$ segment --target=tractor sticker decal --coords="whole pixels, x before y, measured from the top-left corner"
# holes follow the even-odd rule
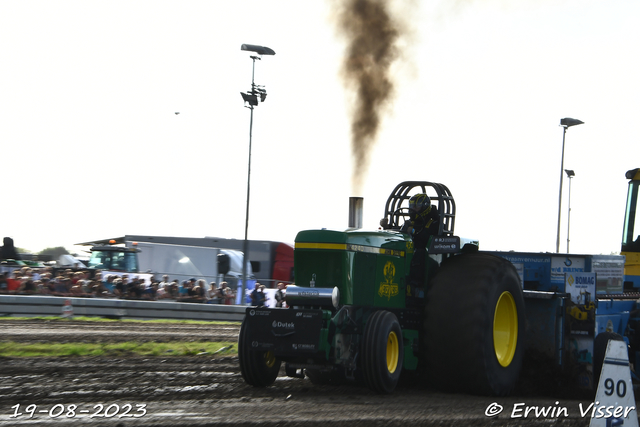
[[[394,250],[390,249],[380,248],[379,251],[380,254],[387,255],[403,257],[405,256],[405,252],[403,251]]]
[[[393,282],[396,273],[396,269],[394,264],[392,261],[388,261],[385,265],[383,271],[385,282],[382,282],[378,291],[379,297],[385,297],[385,295],[388,299],[399,294],[399,288],[398,284]]]
[[[380,248],[361,245],[352,244],[348,244],[346,249],[350,251],[370,253],[386,255],[402,257],[406,256],[405,255],[405,251],[384,248]]]

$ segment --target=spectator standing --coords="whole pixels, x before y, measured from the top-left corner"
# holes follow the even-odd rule
[[[116,277],[113,282],[114,284],[114,293],[117,297],[121,298],[125,296],[126,294],[126,288],[123,279],[120,277]]]
[[[128,293],[130,298],[139,298],[141,297],[144,290],[144,284],[141,285],[140,279],[136,277],[131,280],[131,281],[128,285]]]
[[[73,283],[70,289],[70,293],[74,295],[75,296],[79,296],[83,295],[83,285],[84,281],[82,280],[83,281],[78,280],[74,285]]]
[[[190,280],[189,278],[189,289],[191,290],[189,293],[189,295],[193,295],[193,287],[194,289],[197,285],[197,281],[195,278],[191,278]]]
[[[162,281],[160,282],[158,286],[158,290],[167,288],[168,287],[172,284],[171,283],[169,280],[169,276],[167,275],[163,275],[162,277]]]
[[[235,295],[232,290],[228,287],[228,283],[226,281],[222,281],[220,287],[218,290],[218,294],[220,299],[220,303],[223,304],[228,305],[232,305],[233,297],[234,299]]]
[[[51,294],[55,293],[55,281],[50,278],[49,273],[48,273],[44,275],[42,279],[43,293],[47,294]]]
[[[72,285],[75,286],[78,282],[80,280],[84,277],[83,273],[79,272],[74,272],[73,274],[72,272],[71,281]]]
[[[202,302],[206,302],[206,283],[204,280],[200,279],[193,288],[193,292],[192,292],[195,299]]]
[[[92,286],[93,296],[101,298],[105,298],[109,296],[109,292],[103,282],[99,280],[96,280],[92,282]]]
[[[179,285],[177,280],[174,280],[169,287],[168,298],[176,299],[179,295]]]
[[[191,297],[194,296],[194,289],[195,279],[194,279],[187,281],[183,282],[183,286],[186,290],[186,292],[187,296]]]
[[[92,293],[92,284],[90,280],[86,279],[82,279],[77,283],[80,284],[82,288],[82,292],[85,294],[89,294]]]
[[[12,277],[7,279],[8,286],[8,290],[12,290],[15,291],[19,289],[22,283],[21,275],[21,271],[18,269],[19,270],[15,270],[11,273]]]
[[[233,305],[235,300],[236,294],[232,289],[228,288],[225,299],[225,305]]]
[[[6,274],[8,273],[0,273],[0,293],[4,293],[8,292],[8,284]]]
[[[156,299],[164,299],[168,297],[168,287],[166,288],[164,287],[160,288],[159,284],[157,284],[156,297]]]
[[[9,237],[3,237],[3,245],[0,249],[0,259],[6,259],[21,260],[14,245],[13,239]]]
[[[38,280],[34,282],[36,286],[36,292],[37,294],[46,295],[51,294],[47,286],[46,288],[44,281],[42,280]]]
[[[283,308],[285,305],[285,284],[281,282],[277,284],[277,290],[275,294],[276,306],[278,308]]]
[[[108,290],[110,294],[115,294],[115,285],[114,281],[117,276],[113,275],[108,275],[102,282],[105,288]]]
[[[220,286],[216,291],[216,296],[218,300],[218,304],[226,304],[227,295],[229,290],[227,287],[227,282],[222,281],[224,282],[221,282]]]
[[[54,280],[54,290],[55,294],[60,295],[64,295],[67,291],[66,284],[65,282],[66,278],[62,275],[58,275]]]
[[[195,292],[200,295],[203,299],[207,300],[207,288],[206,281],[203,279],[199,279],[197,282],[195,287],[199,289]]]
[[[266,297],[264,291],[264,286],[256,282],[255,288],[254,289],[251,294],[252,305],[256,306],[257,307],[262,307],[264,306],[266,301]]]
[[[209,287],[207,290],[206,295],[208,305],[209,304],[217,304],[218,302],[218,298],[216,294],[217,293],[216,284],[215,282],[210,282]]]
[[[152,300],[156,300],[157,296],[158,286],[158,282],[155,281],[151,283],[145,288],[143,295],[143,298]]]
[[[18,288],[18,293],[23,294],[35,294],[37,290],[37,286],[31,278],[27,276],[26,276],[22,278],[22,282],[19,289]]]
[[[23,272],[24,270],[26,276],[30,278],[31,280],[35,281],[40,280],[41,277],[38,271],[30,268],[24,268],[23,266]]]
[[[186,280],[182,281],[179,291],[180,296],[185,296],[189,294],[190,285],[190,281],[189,281]]]
[[[259,283],[256,282],[256,283],[253,290],[252,290],[250,294],[251,304],[252,306],[256,306],[257,304],[257,294],[259,287]]]

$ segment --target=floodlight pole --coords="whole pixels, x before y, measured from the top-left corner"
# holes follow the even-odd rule
[[[564,151],[565,146],[566,126],[563,126],[563,135],[562,152],[560,174],[559,199],[558,216],[557,230],[556,253],[559,253],[560,239],[560,232],[561,210],[562,195],[563,175]]]
[[[568,205],[568,217],[567,238],[567,255],[569,252],[569,246],[570,240],[569,236],[570,230],[570,218],[571,208],[570,204],[571,198],[571,186],[572,178],[575,176],[574,171],[570,170],[565,170],[569,179]]]
[[[249,259],[248,240],[249,211],[250,201],[250,188],[251,166],[252,136],[254,105],[249,102],[250,116],[249,143],[248,158],[248,167],[247,184],[246,203],[245,226],[243,246],[243,258],[242,283],[237,291],[240,293],[240,301],[243,301],[242,290],[247,288],[247,260]],[[252,63],[252,72],[251,95],[255,95],[255,85],[254,81],[255,73],[255,63],[256,59],[260,59],[257,55],[251,55]]]
[[[564,159],[565,140],[566,132],[567,128],[576,125],[585,123],[576,119],[569,118],[561,119],[560,125],[563,127],[563,135],[562,152],[560,174],[559,198],[558,215],[557,232],[556,249],[556,253],[559,253],[560,243],[561,212],[562,192],[563,181]]]
[[[243,298],[243,288],[246,289],[247,277],[247,263],[249,259],[248,229],[249,221],[250,193],[251,161],[252,139],[253,115],[254,107],[258,105],[258,96],[263,103],[266,97],[266,92],[263,88],[259,89],[256,86],[254,81],[255,73],[255,61],[261,59],[260,55],[275,55],[274,51],[267,47],[257,45],[241,44],[241,50],[254,52],[258,55],[251,55],[252,63],[252,75],[251,90],[247,93],[241,93],[244,101],[249,104],[247,108],[251,109],[250,118],[249,141],[247,180],[246,212],[245,217],[245,229],[243,247],[242,283],[238,286],[236,299],[242,304]]]

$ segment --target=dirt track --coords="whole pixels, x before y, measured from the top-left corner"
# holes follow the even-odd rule
[[[359,385],[335,386],[313,386],[308,379],[290,379],[281,374],[273,387],[258,389],[244,385],[236,357],[215,357],[205,355],[185,358],[104,358],[0,359],[0,425],[57,425],[82,424],[116,426],[232,425],[237,426],[269,425],[342,426],[396,425],[471,426],[523,426],[544,425],[589,426],[589,417],[581,417],[580,406],[584,409],[592,402],[588,399],[569,400],[554,396],[520,396],[500,398],[445,394],[417,386],[401,386],[392,395],[380,396]],[[66,323],[20,322],[0,322],[3,333],[1,339],[26,342],[80,341],[107,342],[138,340],[232,341],[237,339],[238,326],[227,327],[194,325]],[[552,408],[546,415],[524,417],[524,407]],[[498,416],[489,417],[484,413],[496,407],[495,402],[504,408]],[[554,417],[564,407],[568,416]]]

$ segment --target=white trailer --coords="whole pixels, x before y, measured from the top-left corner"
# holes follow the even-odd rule
[[[242,265],[243,255],[241,251],[216,248],[144,242],[126,242],[126,247],[137,249],[139,272],[152,273],[158,280],[163,275],[168,275],[171,281],[176,279],[181,282],[190,278],[203,279],[208,283],[214,281],[219,284],[223,280],[228,282],[231,288],[235,289],[237,283],[242,277]],[[218,255],[227,255],[229,262],[229,271],[222,275],[218,267]],[[247,274],[249,279],[253,279],[251,265],[247,261]]]

